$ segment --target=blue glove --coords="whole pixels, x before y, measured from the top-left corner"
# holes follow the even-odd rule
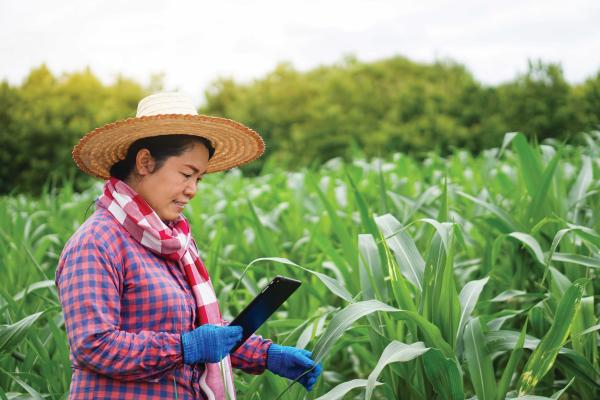
[[[243,328],[239,326],[225,326],[223,327],[209,324],[205,324],[189,332],[181,333],[181,339],[185,364],[208,363],[215,363],[220,361],[228,355],[235,344],[242,339]]]
[[[293,347],[271,344],[268,350],[267,357],[267,369],[276,374],[289,379],[295,380],[299,377],[306,371],[314,367],[315,365],[314,361],[311,359],[312,353],[305,350]],[[308,391],[312,390],[315,383],[322,370],[322,366],[320,362],[316,367],[302,377],[299,381]]]

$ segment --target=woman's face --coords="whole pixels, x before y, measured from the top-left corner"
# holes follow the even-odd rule
[[[197,189],[197,184],[205,173],[207,168],[209,154],[207,148],[200,143],[196,143],[180,155],[167,158],[159,169],[155,171],[155,162],[147,149],[141,149],[136,156],[136,167],[139,177],[127,182],[135,191],[143,197],[163,221],[170,221],[176,219],[183,210],[184,206],[194,197]]]

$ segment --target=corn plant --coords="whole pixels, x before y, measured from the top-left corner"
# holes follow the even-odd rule
[[[333,159],[318,168],[282,172],[270,163],[258,177],[244,177],[239,170],[207,177],[200,184],[197,195],[185,211],[218,294],[224,317],[231,320],[274,274],[284,274],[304,281],[301,287],[258,333],[279,343],[309,349],[324,366],[324,374],[310,394],[299,385],[267,373],[257,376],[236,374],[238,397],[246,399],[446,399],[565,398],[595,399],[599,397],[598,317],[597,272],[600,265],[599,132],[583,133],[581,146],[550,142],[531,144],[519,133],[507,134],[501,147],[473,155],[459,149],[447,158],[431,153],[419,159],[403,154],[391,154],[388,159]],[[58,256],[67,239],[94,209],[93,202],[102,188],[98,182],[79,194],[67,179],[58,190],[49,184],[38,199],[17,195],[0,198],[0,266],[5,276],[0,282],[0,397],[65,398],[70,382],[69,351],[53,279]]]

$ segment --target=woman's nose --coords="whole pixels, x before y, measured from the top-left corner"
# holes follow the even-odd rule
[[[190,199],[194,197],[197,189],[197,186],[193,181],[185,185],[184,194],[190,197]]]

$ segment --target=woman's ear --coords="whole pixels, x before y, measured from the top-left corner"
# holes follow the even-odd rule
[[[138,151],[136,158],[136,164],[135,162],[136,169],[139,175],[142,176],[148,175],[154,172],[155,166],[155,161],[148,149],[143,148]]]

